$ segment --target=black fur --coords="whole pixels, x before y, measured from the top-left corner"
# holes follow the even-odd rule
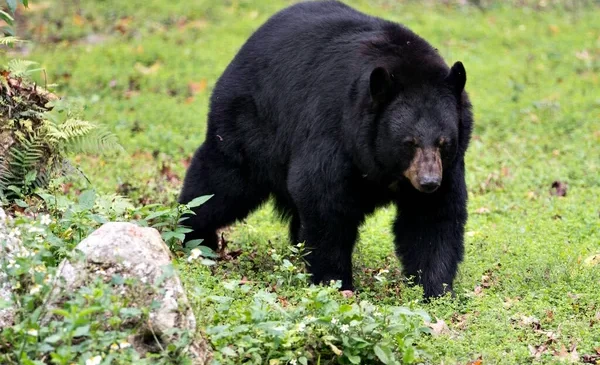
[[[399,208],[394,227],[397,251],[407,275],[414,275],[424,287],[426,297],[443,294],[445,283],[450,290],[462,255],[467,195],[464,176],[464,157],[473,124],[468,97],[463,88],[466,77],[462,64],[456,62],[451,71],[437,52],[424,40],[403,26],[360,13],[337,1],[316,1],[294,5],[276,14],[251,36],[218,80],[211,99],[206,140],[193,156],[179,201],[185,203],[200,195],[214,194],[213,198],[197,209],[187,222],[194,230],[185,239],[204,238],[207,246],[217,248],[216,230],[245,217],[272,195],[281,214],[291,218],[290,234],[293,241],[305,242],[313,252],[307,257],[315,283],[341,278],[344,289],[353,289],[351,257],[359,226],[377,207],[394,202]],[[417,191],[402,174],[410,165],[416,146],[433,147],[442,136],[448,140],[442,149],[443,177],[440,189],[428,194]]]

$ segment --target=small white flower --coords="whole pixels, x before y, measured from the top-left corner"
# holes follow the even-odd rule
[[[111,343],[110,349],[114,351],[118,350],[119,348],[119,346],[117,344],[113,343],[112,345]]]
[[[51,274],[47,274],[43,281],[44,284],[50,284],[50,282],[51,282],[53,278]]]
[[[296,359],[292,359],[290,362],[291,365],[296,365],[297,364],[297,360]]]
[[[331,323],[335,325],[336,323],[337,325],[338,321],[335,317],[331,319]]]
[[[195,248],[190,251],[190,255],[187,260],[189,262],[190,262],[199,258],[202,254],[201,250],[197,248]]]
[[[16,269],[20,268],[20,265],[16,263],[17,262],[13,259],[9,259],[9,264],[8,262],[7,268],[12,268]]]
[[[38,266],[35,266],[34,270],[37,272],[43,273],[41,272],[46,272],[47,269],[46,268],[44,265],[37,265]]]
[[[42,216],[40,222],[43,225],[48,225],[52,223],[52,221],[51,217],[47,214],[43,215]]]
[[[314,316],[310,315],[309,315],[305,317],[305,322],[308,323],[312,322],[317,319]]]
[[[98,355],[99,356],[95,356],[87,360],[86,360],[85,364],[88,365],[98,365],[101,363],[102,359],[102,357]]]
[[[29,329],[27,332],[27,334],[31,336],[36,337],[38,336],[38,331],[35,329]]]
[[[32,295],[36,295],[35,294],[39,293],[42,287],[39,285],[38,284],[34,285],[30,290],[30,294]]]
[[[380,269],[379,272],[379,274],[382,274],[389,273],[389,270],[387,269]]]
[[[29,250],[25,248],[20,248],[22,249],[18,252],[18,256],[24,258],[30,257],[36,255]]]
[[[341,333],[346,333],[349,329],[349,325],[345,324],[341,326],[340,329],[343,332]]]
[[[119,343],[119,347],[122,349],[128,348],[131,347],[131,344],[128,342],[124,340]]]
[[[299,323],[298,326],[298,331],[300,332],[304,332],[304,331],[306,327],[307,326],[303,323]]]
[[[20,228],[16,227],[9,233],[9,237],[14,238],[19,237],[21,234]]]

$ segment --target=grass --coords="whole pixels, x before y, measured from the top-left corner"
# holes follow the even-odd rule
[[[393,255],[390,227],[394,208],[383,208],[365,222],[355,256],[355,275],[361,298],[380,304],[409,304],[423,309],[448,325],[423,343],[432,355],[431,363],[462,364],[478,359],[490,364],[551,363],[577,356],[581,361],[600,349],[600,266],[585,265],[585,259],[600,252],[600,33],[600,8],[577,1],[573,9],[551,4],[541,8],[493,5],[486,8],[445,6],[426,3],[355,0],[347,2],[367,12],[404,23],[436,46],[449,63],[461,59],[468,73],[467,89],[474,105],[476,127],[467,158],[467,178],[470,196],[465,258],[456,283],[457,298],[421,303],[420,289],[407,287],[400,279],[401,266]],[[123,193],[140,203],[173,202],[181,183],[187,160],[204,138],[208,98],[217,78],[251,32],[288,1],[213,1],[173,2],[165,0],[135,1],[112,4],[106,1],[84,2],[34,2],[20,22],[20,35],[33,41],[21,57],[38,61],[48,74],[37,77],[40,83],[59,83],[55,90],[62,95],[85,96],[89,102],[85,117],[108,125],[128,151],[125,157],[114,159],[77,159],[93,185],[102,191]],[[182,261],[178,264],[200,320],[209,320],[214,309],[202,296],[221,293],[223,280],[247,278],[267,286],[265,273],[274,265],[266,250],[272,247],[282,251],[287,242],[287,231],[268,204],[226,233],[232,249],[242,249],[241,257],[212,269]],[[559,197],[550,194],[553,181],[568,183],[567,196]],[[292,298],[302,293],[284,284],[281,294]]]

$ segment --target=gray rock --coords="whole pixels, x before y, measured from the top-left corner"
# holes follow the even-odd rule
[[[3,209],[0,207],[0,260],[5,261],[0,264],[0,300],[10,302],[12,299],[12,288],[7,279],[7,274],[1,269],[7,265],[14,256],[15,252],[20,249],[20,240],[16,237],[10,235],[8,226],[7,225],[8,218]],[[13,308],[7,308],[3,309],[0,309],[0,331],[4,328],[11,327],[14,323],[15,312]]]
[[[170,266],[171,262],[170,251],[156,229],[140,227],[130,223],[114,223],[105,223],[79,244],[76,248],[83,253],[83,260],[63,261],[59,267],[57,279],[63,278],[57,288],[51,304],[52,308],[61,305],[61,293],[71,292],[99,277],[108,283],[115,274],[125,279],[135,278],[141,284],[131,287],[123,286],[121,294],[127,297],[139,307],[149,307],[154,300],[160,303],[159,307],[151,311],[149,321],[134,317],[131,321],[140,330],[130,341],[139,353],[153,352],[175,338],[167,333],[172,329],[190,330],[193,335],[196,330],[196,321],[179,278]],[[193,344],[189,350],[194,355],[196,364],[207,363],[209,356],[208,345],[200,340]],[[162,342],[160,346],[156,343],[155,338]]]

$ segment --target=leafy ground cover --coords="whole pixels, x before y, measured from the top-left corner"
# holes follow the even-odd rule
[[[319,345],[305,339],[327,330],[339,340],[352,331],[350,326],[359,302],[424,310],[432,317],[432,336],[420,336],[418,323],[395,323],[411,329],[402,353],[407,363],[416,359],[433,363],[552,363],[566,360],[595,363],[600,353],[600,289],[600,229],[600,93],[600,9],[591,2],[538,2],[519,7],[497,2],[479,2],[479,6],[436,5],[429,2],[355,1],[347,2],[367,12],[404,23],[433,43],[448,61],[462,60],[468,71],[467,87],[474,105],[476,128],[467,159],[467,177],[470,196],[465,258],[456,285],[457,297],[422,304],[420,289],[407,286],[401,278],[401,267],[393,255],[390,225],[394,208],[381,209],[365,223],[354,258],[358,295],[340,307],[307,288],[287,241],[287,228],[275,217],[270,203],[225,232],[231,258],[209,267],[182,258],[178,264],[200,321],[210,324],[205,330],[224,363],[241,362],[242,356],[278,354],[281,359],[304,362],[288,353],[302,337],[302,348]],[[20,16],[18,32],[31,41],[17,56],[39,62],[46,72],[35,76],[40,84],[56,83],[56,94],[86,97],[85,118],[108,125],[128,152],[119,158],[81,158],[77,160],[94,187],[101,192],[125,194],[137,204],[174,202],[189,158],[203,138],[209,97],[213,84],[249,34],[268,17],[291,1],[213,1],[173,2],[165,0],[123,2],[38,2]],[[276,326],[292,324],[315,308],[299,309],[306,298],[326,306],[332,326],[296,327],[291,336],[279,335]],[[261,332],[247,327],[256,318],[278,324]],[[275,301],[281,309],[281,316],[261,312],[262,304]],[[268,341],[280,341],[282,348],[264,348]],[[368,310],[361,319],[378,323]],[[379,359],[388,357],[387,349],[378,348]],[[275,296],[265,296],[268,288]]]

